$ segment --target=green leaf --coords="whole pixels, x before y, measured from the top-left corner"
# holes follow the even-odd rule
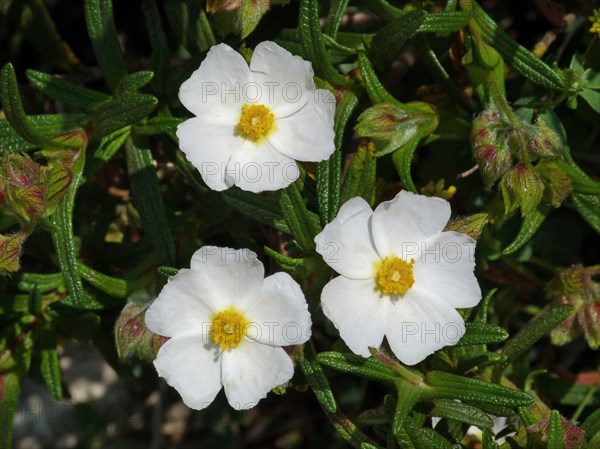
[[[431,371],[425,375],[425,382],[434,389],[432,396],[436,398],[441,398],[479,403],[485,403],[507,407],[515,407],[532,404],[533,398],[528,394],[518,390],[514,390],[500,385],[479,380],[439,371]]]
[[[389,385],[394,385],[398,375],[390,368],[377,360],[371,358],[367,359],[357,355],[346,353],[332,352],[324,352],[317,354],[316,358],[320,363],[337,371],[344,372],[368,379],[374,380]]]
[[[122,128],[133,124],[148,116],[156,107],[158,101],[153,95],[134,93],[127,93],[122,96],[107,102],[103,103],[94,110],[93,115],[93,119],[95,126],[94,132],[97,137],[102,137],[107,135]]]
[[[98,144],[91,153],[88,159],[85,169],[85,177],[89,179],[107,162],[111,159],[124,144],[130,135],[130,128],[126,128],[114,132],[101,138]]]
[[[179,271],[179,269],[174,267],[164,266],[159,266],[158,268],[158,272],[162,275],[166,277],[169,277],[177,275]]]
[[[351,161],[345,178],[342,187],[340,195],[340,204],[343,204],[350,199],[354,197],[361,197],[366,200],[371,205],[373,200],[376,176],[376,158],[374,155],[374,147],[373,143],[369,141],[364,143],[359,146]]]
[[[310,341],[304,345],[304,355],[297,361],[308,383],[325,411],[329,413],[335,413],[337,410],[337,405],[328,380],[319,362],[315,357],[316,355],[313,343]]]
[[[72,219],[77,189],[82,182],[82,174],[85,161],[85,149],[82,149],[79,156],[75,159],[72,168],[73,177],[65,196],[54,214],[50,219],[52,226],[51,233],[59,264],[64,277],[66,287],[72,302],[76,306],[82,305],[85,300],[85,293],[82,283],[77,264],[76,246],[74,240]]]
[[[44,94],[54,99],[67,105],[81,108],[87,111],[91,111],[100,104],[110,99],[109,95],[89,89],[80,85],[69,82],[49,74],[30,69],[26,71],[26,76],[33,85]]]
[[[331,37],[335,40],[340,24],[348,6],[349,0],[332,0],[329,12],[326,21],[324,29],[325,34]]]
[[[316,75],[325,79],[335,86],[348,86],[352,84],[350,80],[342,76],[335,68],[331,62],[320,27],[319,18],[318,4],[317,0],[300,0],[299,22],[300,40],[308,58],[313,64]]]
[[[20,259],[22,247],[22,243],[24,242],[25,236],[21,234],[4,235],[0,234],[0,275],[3,275],[7,273],[13,273],[19,271],[20,267]]]
[[[575,208],[579,213],[596,232],[600,233],[600,195],[590,195],[578,193],[573,193],[571,196]]]
[[[547,449],[563,449],[563,439],[562,418],[560,413],[556,410],[552,410],[550,417],[548,436]]]
[[[600,434],[600,407],[598,409],[591,413],[585,420],[581,425],[580,428],[585,431],[587,440],[591,441],[595,436]]]
[[[551,208],[549,205],[541,204],[528,215],[524,217],[516,237],[502,252],[503,255],[513,254],[524,246],[535,234],[548,215]]]
[[[113,14],[112,0],[85,0],[84,5],[85,18],[89,36],[97,60],[102,70],[110,90],[114,92],[121,81],[126,75],[122,57],[122,53],[115,26]]]
[[[23,13],[21,17],[21,26],[27,39],[31,44],[44,58],[49,63],[66,71],[71,71],[74,69],[81,69],[82,65],[67,43],[61,37],[44,1],[42,0],[29,0],[28,2],[18,2],[24,6]]]
[[[481,429],[491,429],[494,423],[488,415],[479,409],[473,406],[452,400],[436,400],[434,403],[434,408],[429,412],[429,416],[457,420],[480,428]]]
[[[129,92],[134,92],[143,87],[147,85],[154,77],[154,71],[139,71],[134,73],[128,74],[120,81],[116,89],[117,95],[123,95]]]
[[[531,321],[524,327],[505,344],[502,353],[508,357],[507,363],[496,368],[496,374],[499,374],[506,365],[531,348],[536,342],[557,325],[574,313],[574,307],[568,304],[562,304],[553,307],[540,314]]]
[[[280,210],[278,195],[268,196],[264,194],[257,194],[241,190],[235,186],[221,193],[225,202],[230,206],[251,218],[287,234],[292,234]]]
[[[548,89],[556,91],[562,90],[563,86],[563,82],[556,72],[527,49],[520,45],[500,28],[496,22],[475,2],[469,2],[472,6],[474,19],[480,29],[483,39],[490,45],[497,49],[504,60],[532,82]]]
[[[38,146],[51,146],[60,147],[56,143],[54,146],[50,140],[38,132],[35,128],[30,125],[22,105],[16,77],[12,64],[8,63],[2,68],[0,75],[0,91],[3,104],[3,110],[9,123],[22,138],[31,143]]]
[[[61,373],[56,346],[57,346],[57,337],[56,332],[48,323],[41,327],[36,340],[41,346],[37,348],[40,359],[40,364],[39,368],[43,379],[49,391],[56,400],[62,400],[62,394]]]
[[[286,270],[292,270],[303,263],[304,259],[293,258],[282,254],[272,249],[267,246],[264,246],[264,250],[266,255],[271,258],[275,260],[277,264]]]
[[[130,137],[126,143],[127,168],[134,204],[139,211],[144,231],[148,233],[152,241],[154,249],[164,263],[168,265],[174,265],[176,259],[175,248],[164,206],[156,171],[152,162],[152,154],[149,149],[138,147]]]
[[[461,11],[452,11],[450,12],[444,12],[426,15],[423,22],[419,27],[417,31],[419,33],[427,32],[444,34],[457,32],[464,28],[468,23],[470,17],[469,13]]]
[[[236,18],[236,26],[241,38],[245,39],[248,35],[252,33],[268,9],[269,3],[262,0],[258,1],[254,0],[242,0],[241,4],[235,12]]]
[[[481,323],[475,323],[469,322],[465,324],[466,328],[466,332],[456,345],[457,346],[480,345],[500,343],[507,339],[510,335],[502,328],[493,324]]]
[[[584,88],[581,92],[580,95],[596,112],[600,114],[600,92],[588,88]]]
[[[476,240],[478,239],[483,229],[489,220],[489,215],[486,213],[479,213],[454,220],[446,225],[443,231],[453,231],[465,234]]]
[[[307,253],[311,253],[315,251],[315,245],[314,238],[321,230],[318,216],[308,210],[297,184],[292,184],[280,193],[280,206],[282,214],[292,234],[302,249]]]
[[[388,62],[394,58],[406,41],[415,34],[425,19],[426,13],[422,10],[417,9],[409,12],[403,15],[384,27],[376,34],[371,43],[372,58],[374,62]]]
[[[144,122],[134,125],[133,129],[136,134],[143,135],[154,135],[159,134],[174,133],[178,125],[184,122],[184,120],[180,118],[174,117],[157,116],[151,118]]]
[[[325,225],[334,219],[340,206],[340,186],[342,171],[342,146],[345,129],[350,117],[358,103],[358,99],[353,92],[347,92],[336,109],[334,121],[335,141],[335,150],[329,159],[318,163],[316,167],[316,173],[317,195],[321,219],[321,223]]]
[[[369,60],[364,52],[359,51],[357,55],[362,81],[369,97],[374,104],[383,103],[388,103],[400,107],[403,105],[385,89],[377,77]]]
[[[76,128],[79,128],[87,122],[86,116],[80,113],[69,113],[65,114],[41,115],[36,115],[25,117],[29,127],[36,130],[36,133],[43,137],[46,142],[54,136],[66,133]],[[7,120],[0,120],[0,155],[7,153],[17,153],[39,148],[39,145],[29,142],[21,137],[10,124]]]
[[[0,449],[9,449],[13,448],[13,424],[22,387],[22,384],[25,378],[26,373],[12,371],[0,373],[0,408],[2,411],[2,419],[0,419]]]
[[[169,48],[156,0],[144,0],[142,8],[149,39],[152,50],[150,57],[150,66],[155,75],[152,82],[153,90],[160,96],[164,95],[166,90],[166,80],[168,73]]]
[[[84,280],[95,287],[112,296],[120,298],[126,298],[129,290],[126,280],[112,277],[101,273],[89,267],[81,262],[78,262],[79,273]]]
[[[414,154],[418,146],[419,139],[415,138],[392,154],[392,160],[403,184],[403,188],[412,192],[417,193],[417,189],[413,182],[410,170]]]

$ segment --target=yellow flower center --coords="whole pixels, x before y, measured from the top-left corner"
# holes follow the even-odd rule
[[[238,129],[241,135],[255,142],[259,141],[270,133],[274,129],[275,117],[269,108],[263,105],[257,104],[243,104],[241,115],[238,125]]]
[[[221,347],[221,350],[233,349],[239,346],[243,339],[249,322],[244,315],[235,308],[232,307],[219,312],[215,315],[212,321],[212,326],[211,331],[213,342]]]
[[[382,261],[375,264],[376,274],[375,280],[376,282],[376,289],[382,293],[392,295],[403,295],[411,288],[414,283],[413,270],[414,258],[409,263],[395,256],[387,257]]]

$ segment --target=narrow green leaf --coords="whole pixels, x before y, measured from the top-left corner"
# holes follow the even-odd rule
[[[294,183],[281,192],[280,197],[280,205],[282,214],[290,230],[300,246],[305,252],[310,253],[314,252],[315,248],[314,237],[321,231],[318,217],[307,209],[298,186]]]
[[[413,157],[418,145],[420,138],[414,138],[401,148],[396,151],[392,154],[392,160],[405,189],[417,194],[417,190],[412,179],[411,168]]]
[[[516,237],[502,252],[503,255],[513,254],[524,246],[535,234],[546,218],[550,210],[550,206],[545,204],[541,204],[529,214],[524,217]]]
[[[272,249],[267,246],[264,246],[264,250],[266,255],[276,261],[278,265],[287,270],[292,270],[303,263],[304,259],[293,258],[282,254]]]
[[[423,10],[418,9],[408,12],[382,28],[375,36],[371,43],[371,49],[373,61],[378,62],[389,62],[400,50],[406,41],[415,34],[425,19],[426,14]]]
[[[540,339],[553,328],[574,313],[574,307],[568,304],[562,304],[551,308],[542,313],[532,320],[507,342],[504,346],[502,353],[508,357],[507,363],[510,363],[523,353],[528,350]],[[496,368],[497,375],[504,366]]]
[[[61,273],[46,274],[30,273],[26,273],[20,272],[11,279],[8,282],[19,290],[25,292],[29,292],[36,288],[41,293],[47,293],[47,292],[58,288],[63,285],[63,277]]]
[[[458,420],[477,427],[481,429],[491,429],[494,423],[488,415],[476,407],[463,403],[450,400],[436,400],[434,403],[434,407],[429,413],[429,415],[441,418],[453,419]]]
[[[425,382],[434,389],[432,397],[479,403],[485,403],[507,407],[515,407],[532,404],[533,399],[529,394],[518,390],[514,390],[500,385],[479,380],[439,371],[432,371],[425,375]]]
[[[474,19],[480,29],[483,39],[490,45],[497,49],[504,60],[531,81],[541,86],[551,90],[559,91],[563,89],[563,83],[557,72],[524,47],[520,45],[500,28],[498,24],[475,2],[469,2],[472,4]]]
[[[101,138],[100,141],[88,157],[87,163],[85,169],[85,177],[89,179],[92,176],[107,162],[111,159],[124,144],[130,135],[130,128],[126,128],[114,132]]]
[[[313,343],[310,341],[304,345],[304,355],[298,361],[308,383],[325,411],[329,413],[335,413],[337,410],[337,405],[328,380],[324,373],[320,364],[315,357],[316,355]]]
[[[548,436],[547,449],[563,449],[563,439],[562,418],[560,413],[556,410],[552,410],[550,417]]]
[[[94,132],[97,137],[102,137],[127,126],[131,125],[148,116],[156,107],[158,101],[153,95],[134,93],[126,93],[123,96],[101,104],[93,111],[93,119],[95,126]]]
[[[169,48],[156,0],[144,0],[143,5],[143,11],[145,22],[152,51],[150,58],[150,66],[155,74],[152,84],[153,89],[160,96],[164,95],[166,90],[166,80],[168,72]]]
[[[126,75],[122,57],[122,53],[117,34],[114,21],[112,4],[112,0],[85,0],[84,5],[85,18],[89,37],[98,62],[104,74],[107,83],[111,91],[115,91],[120,82]]]
[[[22,387],[22,384],[25,378],[25,373],[12,371],[0,373],[0,408],[2,411],[2,417],[0,420],[0,449],[13,449],[13,424]]]
[[[174,265],[176,259],[174,242],[170,230],[155,169],[152,162],[152,154],[149,149],[138,147],[130,137],[126,143],[127,168],[132,192],[133,201],[140,214],[143,230],[149,234],[156,252],[164,263],[168,265]]]
[[[27,70],[26,75],[30,82],[39,90],[44,94],[54,99],[67,105],[81,108],[87,111],[91,111],[100,104],[110,99],[109,95],[89,89],[80,85],[69,82],[55,76],[34,70]]]
[[[580,95],[589,105],[595,111],[600,114],[600,92],[590,89],[585,88],[581,91]]]
[[[374,155],[374,146],[371,142],[360,144],[351,161],[345,178],[342,187],[340,195],[340,204],[343,204],[351,198],[359,196],[366,200],[368,203],[372,204],[376,177],[376,158]]]
[[[222,197],[227,204],[247,216],[287,234],[292,234],[280,210],[278,195],[269,196],[262,194],[257,194],[241,190],[235,186],[221,193]]]
[[[34,128],[30,125],[22,105],[16,77],[12,64],[8,63],[2,68],[0,75],[0,90],[3,107],[3,111],[9,123],[20,136],[27,141],[38,146],[47,146],[51,145],[50,140],[43,136]]]
[[[144,122],[134,125],[133,129],[136,134],[143,135],[152,135],[168,133],[174,133],[176,130],[178,125],[182,123],[184,120],[180,118],[174,117],[157,116],[151,118]]]
[[[462,346],[501,343],[510,336],[504,329],[493,324],[481,323],[472,323],[470,322],[465,324],[466,328],[466,331],[464,335],[459,341],[456,346]]]
[[[469,13],[461,11],[454,11],[450,12],[444,12],[426,15],[423,22],[419,27],[417,31],[419,33],[439,33],[441,34],[458,32],[467,25],[470,17]]]
[[[177,275],[179,271],[179,269],[174,267],[165,266],[161,266],[159,267],[158,268],[158,272],[162,275],[166,277],[169,277]]]
[[[154,71],[138,71],[138,72],[127,74],[119,83],[116,90],[117,95],[123,95],[129,92],[134,92],[143,87],[147,85],[154,77]]]
[[[328,160],[319,162],[316,167],[317,196],[319,204],[319,210],[321,218],[321,223],[324,225],[333,220],[337,214],[340,204],[340,186],[342,171],[342,146],[345,129],[350,117],[358,103],[358,97],[351,91],[346,93],[337,108],[335,114],[334,122],[335,140],[335,150]]]
[[[360,356],[352,354],[335,352],[324,352],[317,354],[316,358],[322,364],[338,371],[353,374],[365,378],[381,382],[388,385],[395,385],[396,374],[393,370],[382,363],[372,358],[366,359]]]
[[[66,133],[74,129],[83,127],[88,120],[84,114],[78,113],[69,113],[65,114],[41,115],[35,115],[26,117],[28,125],[31,129],[35,129],[37,134],[43,137],[45,141],[48,141],[54,136]],[[7,153],[17,153],[39,148],[39,145],[29,142],[21,137],[10,124],[7,120],[0,120],[0,155]]]
[[[352,84],[350,80],[344,77],[335,69],[327,52],[325,42],[323,38],[319,21],[318,0],[301,0],[300,4],[299,19],[299,28],[302,45],[310,61],[312,61],[315,72],[318,76],[325,79],[335,86],[348,86]]]
[[[358,53],[358,62],[364,87],[365,87],[369,97],[374,104],[383,103],[388,103],[400,107],[403,105],[389,93],[383,86],[377,77],[369,60],[364,52],[360,51]]]
[[[85,293],[77,265],[76,247],[73,232],[73,224],[72,220],[75,200],[77,190],[82,181],[82,176],[85,159],[85,149],[81,149],[79,155],[75,160],[72,166],[73,177],[65,196],[54,214],[50,219],[53,226],[51,233],[58,260],[64,279],[66,287],[73,304],[77,307],[85,301]]]
[[[337,33],[343,17],[346,11],[349,1],[347,0],[333,0],[331,3],[330,9],[327,17],[324,30],[325,34],[331,37],[335,40]]]
[[[48,390],[56,400],[62,400],[62,395],[61,372],[58,360],[57,347],[57,338],[56,331],[50,325],[46,324],[40,330],[37,337],[37,342],[39,342],[38,352],[40,359],[40,372]]]
[[[600,407],[598,409],[591,413],[585,420],[581,425],[580,428],[586,432],[586,439],[589,441],[596,436],[600,434]]]
[[[482,441],[482,449],[498,449],[498,446],[494,440],[495,440],[494,436],[494,432],[491,430],[485,429],[483,430]]]
[[[129,290],[126,280],[112,277],[101,273],[78,261],[78,267],[81,277],[87,282],[97,288],[112,296],[120,298],[126,298],[128,294]]]
[[[600,233],[600,195],[590,195],[577,193],[573,193],[571,196],[574,206],[579,213],[596,232]]]

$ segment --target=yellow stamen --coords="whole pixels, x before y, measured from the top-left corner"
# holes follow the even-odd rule
[[[409,263],[395,256],[390,256],[375,264],[376,276],[375,275],[376,290],[384,294],[395,295],[403,295],[411,288],[414,283],[413,270],[414,258]]]
[[[245,335],[249,322],[243,314],[233,307],[219,312],[213,317],[211,331],[213,342],[221,347],[221,350],[234,349],[240,345]]]
[[[241,135],[255,142],[257,142],[268,135],[274,128],[275,117],[269,108],[263,105],[257,104],[243,104],[241,115],[238,125],[238,130]]]

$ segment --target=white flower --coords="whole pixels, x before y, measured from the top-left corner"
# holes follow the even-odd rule
[[[177,132],[180,147],[190,161],[200,172],[207,185],[212,189],[221,191],[234,185],[253,192],[282,189],[295,181],[300,174],[295,160],[315,162],[327,159],[334,151],[333,119],[336,101],[330,91],[315,88],[311,64],[269,40],[256,46],[249,66],[241,55],[225,44],[213,46],[200,66],[180,88],[179,97],[183,105],[197,116],[179,125]]]
[[[187,406],[199,410],[208,406],[223,386],[229,403],[237,410],[251,408],[274,387],[287,382],[293,375],[293,362],[282,347],[303,343],[310,338],[311,321],[304,296],[298,284],[286,273],[277,273],[265,278],[263,265],[252,251],[207,246],[200,249],[192,257],[190,269],[181,269],[176,276],[172,277],[145,314],[146,325],[153,332],[170,338],[160,349],[154,362],[159,375],[178,391]]]
[[[324,314],[334,323],[348,347],[355,353],[366,357],[370,356],[369,347],[379,348],[385,335],[392,350],[401,362],[410,365],[416,364],[440,348],[457,342],[464,333],[464,321],[455,308],[474,307],[481,300],[481,291],[474,274],[474,259],[475,241],[467,235],[454,232],[442,232],[450,217],[449,202],[439,198],[431,198],[402,191],[393,200],[381,203],[374,212],[362,198],[352,198],[341,207],[337,216],[315,239],[317,250],[324,258],[325,262],[341,275],[327,283],[321,297]]]

